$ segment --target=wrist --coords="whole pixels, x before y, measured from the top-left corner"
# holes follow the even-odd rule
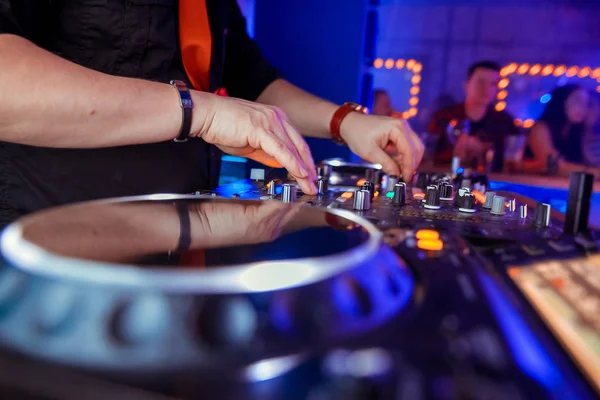
[[[202,137],[207,131],[209,126],[208,121],[210,121],[210,115],[212,115],[213,104],[217,96],[213,94],[205,92],[193,90],[190,90],[191,97],[194,103],[194,107],[192,117],[192,122],[191,126],[190,137]]]
[[[341,145],[347,145],[343,138],[342,127],[345,126],[349,126],[350,124],[344,122],[353,114],[358,114],[366,112],[366,108],[358,104],[350,102],[346,102],[336,110],[331,119],[330,126],[330,131],[333,141]]]

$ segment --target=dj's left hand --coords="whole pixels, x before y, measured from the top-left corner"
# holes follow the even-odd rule
[[[363,159],[372,163],[381,164],[384,171],[389,175],[402,176],[406,182],[411,180],[415,171],[422,159],[424,151],[424,145],[406,121],[402,119],[379,116],[368,115],[352,111],[344,120],[341,125],[341,135],[353,152]]]

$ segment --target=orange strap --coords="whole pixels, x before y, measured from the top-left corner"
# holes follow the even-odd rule
[[[210,87],[210,70],[212,46],[212,39],[207,9],[205,0],[179,0],[179,19],[180,43],[184,67],[194,89],[208,91]]]

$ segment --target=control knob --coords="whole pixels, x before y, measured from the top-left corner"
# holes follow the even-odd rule
[[[296,201],[297,189],[295,185],[291,184],[284,184],[283,187],[282,197],[282,201],[285,203],[293,203]]]
[[[494,196],[492,201],[491,214],[498,215],[500,216],[505,214],[505,198],[502,196]]]
[[[453,194],[453,186],[447,182],[444,182],[440,187],[440,199],[443,200],[452,200]]]
[[[470,188],[466,187],[462,187],[457,191],[457,195],[455,200],[456,204],[458,207],[462,207],[464,199],[467,194],[470,194]]]
[[[389,193],[389,191],[393,191],[395,189],[395,185],[399,183],[398,176],[396,175],[391,175],[389,176],[388,176],[386,189]]]
[[[392,200],[392,204],[396,206],[400,206],[405,205],[406,201],[406,184],[404,183],[397,183],[393,188],[394,194]]]
[[[544,203],[539,203],[536,207],[534,217],[534,225],[538,227],[547,227],[550,225],[551,217],[550,219],[551,211],[551,205]]]
[[[462,197],[461,201],[460,202],[459,211],[461,212],[470,213],[474,213],[475,211],[475,195],[469,192],[465,192]]]
[[[370,199],[373,199],[375,190],[374,184],[372,182],[368,181],[367,181],[362,185],[361,190],[365,190],[369,192],[370,194]]]
[[[528,211],[527,203],[519,206],[519,213],[520,219],[527,219]]]
[[[491,209],[492,208],[493,200],[494,196],[496,196],[496,192],[493,192],[489,191],[491,192],[486,192],[486,195],[484,205],[483,203],[483,208],[487,209]]]
[[[426,199],[424,207],[428,209],[436,210],[441,208],[440,203],[440,197],[438,189],[434,186],[428,186],[425,201]]]
[[[327,193],[328,189],[328,183],[326,179],[320,178],[319,178],[317,182],[318,195],[323,195]]]
[[[366,211],[370,209],[371,205],[371,201],[370,192],[367,190],[359,190],[354,193],[354,201],[353,206],[354,210],[361,211]]]
[[[271,180],[268,185],[267,192],[268,195],[274,196],[276,193],[276,185],[274,181],[272,180]]]
[[[429,175],[425,173],[420,173],[418,176],[416,186],[421,189],[422,189],[426,188],[429,184]]]
[[[594,183],[594,176],[590,174],[578,172],[580,173],[572,173],[570,177],[569,194],[564,226],[564,232],[567,234],[574,234],[588,231],[589,215],[591,204],[591,199]]]

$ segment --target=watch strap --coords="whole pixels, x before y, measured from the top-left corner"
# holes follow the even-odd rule
[[[191,131],[193,113],[193,109],[194,105],[189,90],[184,82],[176,80],[174,80],[169,83],[178,91],[180,98],[180,106],[182,110],[182,122],[180,131],[177,137],[173,139],[176,142],[186,142],[188,138]]]
[[[365,112],[366,108],[356,103],[346,102],[341,106],[337,109],[332,118],[330,124],[330,131],[333,141],[338,144],[342,145],[346,145],[346,143],[341,136],[341,125],[346,116],[350,113],[355,111],[358,112]]]

